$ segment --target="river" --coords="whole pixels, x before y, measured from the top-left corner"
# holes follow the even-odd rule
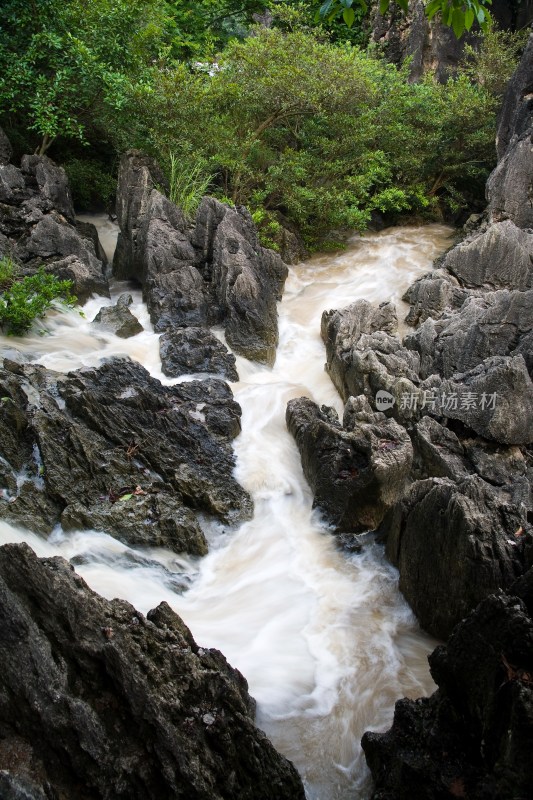
[[[436,643],[421,632],[409,608],[398,591],[398,573],[386,563],[381,547],[373,543],[355,555],[341,551],[317,512],[312,511],[312,496],[304,478],[296,445],[284,427],[287,400],[304,395],[342,410],[341,400],[324,370],[325,352],[319,336],[321,311],[345,306],[359,298],[397,302],[401,317],[406,309],[400,299],[407,286],[450,244],[451,229],[438,225],[394,228],[351,239],[343,253],[319,256],[291,268],[279,314],[280,344],[273,369],[236,357],[240,381],[231,386],[243,412],[241,435],[234,441],[238,479],[255,499],[255,518],[234,529],[203,519],[211,553],[201,561],[162,550],[134,550],[101,533],[89,531],[66,535],[58,528],[48,540],[0,522],[0,542],[27,541],[40,556],[58,554],[72,560],[89,585],[107,598],[123,597],[144,613],[164,599],[184,618],[200,645],[219,648],[245,676],[258,703],[257,721],[279,750],[294,762],[303,778],[309,800],[355,800],[369,796],[369,774],[358,742],[366,729],[381,730],[389,727],[396,698],[428,695],[434,688],[425,658]],[[49,368],[64,371],[98,363],[103,356],[127,355],[143,364],[153,376],[168,384],[176,382],[162,376],[157,337],[154,333],[138,290],[131,308],[146,330],[127,341],[98,330],[89,324],[101,306],[113,301],[89,300],[82,318],[76,310],[50,316],[39,326],[46,334],[0,340],[3,347],[21,349]],[[104,233],[107,252],[113,251],[115,227],[100,217],[92,219]],[[113,285],[113,299],[128,287],[124,284]],[[177,583],[191,587],[181,594],[176,590]]]

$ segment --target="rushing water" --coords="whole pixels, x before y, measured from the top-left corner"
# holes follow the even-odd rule
[[[258,703],[258,722],[281,752],[294,761],[304,780],[309,800],[352,800],[368,796],[370,780],[358,742],[366,729],[384,729],[390,724],[395,700],[403,696],[417,697],[433,691],[425,657],[435,643],[422,633],[397,588],[397,573],[385,562],[381,548],[371,544],[356,556],[341,552],[312,505],[312,496],[304,479],[296,446],[284,427],[287,400],[304,395],[342,410],[340,400],[323,367],[326,354],[319,337],[321,311],[344,306],[359,298],[399,301],[404,289],[449,245],[450,229],[433,225],[392,229],[351,240],[345,253],[314,258],[291,269],[279,312],[280,342],[276,364],[272,369],[237,358],[240,382],[231,387],[243,410],[242,433],[235,442],[238,479],[255,497],[255,518],[234,530],[203,520],[211,546],[210,554],[201,561],[160,550],[133,550],[106,535],[92,531],[65,535],[59,529],[48,541],[0,522],[0,542],[27,540],[39,555],[59,554],[73,559],[77,569],[93,588],[108,598],[123,597],[144,613],[164,599],[186,620],[199,644],[218,648],[243,672]],[[164,383],[173,383],[162,375],[157,340],[138,292],[131,308],[147,330],[127,341],[97,330],[89,323],[103,303],[101,298],[88,302],[83,319],[74,311],[51,318],[46,324],[48,335],[2,342],[35,355],[44,366],[63,371],[98,363],[102,357],[118,354],[132,356]],[[177,574],[190,580],[191,588],[183,594],[176,593]],[[127,287],[116,284],[113,296]]]

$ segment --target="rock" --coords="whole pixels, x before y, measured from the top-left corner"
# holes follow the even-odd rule
[[[533,404],[533,386],[522,355],[511,357],[496,356],[486,359],[478,366],[464,373],[457,373],[451,378],[445,381],[433,375],[421,385],[421,392],[435,397],[436,403],[434,411],[426,404],[426,413],[434,413],[444,418],[460,421],[481,436],[503,444],[520,445],[533,443],[533,419],[531,415]]]
[[[131,312],[128,307],[132,301],[131,295],[127,295],[123,294],[118,298],[117,303],[113,306],[102,307],[93,320],[93,324],[106,330],[110,331],[120,338],[129,338],[145,330],[138,320]]]
[[[523,353],[529,367],[533,353],[528,345],[533,329],[533,291],[513,291],[501,290],[496,292],[485,292],[478,296],[471,296],[456,313],[451,313],[435,322],[431,319],[426,320],[416,331],[407,335],[403,342],[406,347],[416,351],[420,358],[419,375],[424,379],[435,373],[448,378],[459,372],[465,372],[477,366],[489,357],[498,355],[505,356]]]
[[[273,364],[278,339],[276,302],[280,297],[288,269],[277,254],[260,246],[255,228],[247,210],[230,208],[209,197],[202,199],[194,224],[172,203],[157,190],[153,171],[158,169],[151,160],[133,150],[122,158],[119,178],[117,214],[121,230],[114,263],[114,274],[119,278],[134,278],[143,284],[143,291],[156,332],[162,332],[183,326],[206,327],[217,323],[224,326],[228,342],[235,351],[251,359]]]
[[[491,174],[487,182],[487,197],[489,201],[488,211],[492,219],[508,218],[519,228],[533,229],[533,128],[530,128],[509,150],[503,157]]]
[[[39,208],[43,211],[49,211],[54,210],[66,218],[68,222],[74,223],[75,215],[71,193],[66,174],[64,169],[56,164],[46,156],[24,155],[21,162],[21,170],[28,180],[34,179],[38,189]]]
[[[463,286],[474,288],[484,286],[491,288],[507,288],[525,290],[532,287],[533,279],[533,235],[521,230],[510,219],[490,225],[485,232],[475,233],[450,250],[441,265],[458,279]]]
[[[363,365],[359,362],[371,352],[377,351],[391,366],[393,361],[401,359],[397,352],[402,349],[398,337],[394,335],[397,329],[397,319],[395,307],[392,303],[382,303],[377,307],[364,300],[360,300],[341,310],[325,311],[322,316],[321,325],[321,335],[326,347],[327,362],[326,370],[344,401],[350,396],[357,396],[364,393],[367,397],[373,392],[369,386]],[[413,368],[418,367],[418,360],[416,355],[407,352],[407,358],[411,363],[404,363],[402,374],[407,374],[414,379]]]
[[[470,476],[457,482],[444,478],[432,478],[416,482],[405,497],[386,516],[380,528],[380,534],[386,537],[387,556],[400,572],[399,587],[425,630],[441,639],[447,638],[455,625],[485,597],[500,588],[505,589],[531,565],[533,538],[527,520],[527,509],[502,503],[502,498],[490,485],[477,476]]]
[[[454,276],[444,269],[435,269],[416,280],[405,293],[402,299],[410,304],[410,309],[405,321],[408,325],[418,326],[429,318],[440,319],[446,309],[459,309],[468,297],[475,293],[471,290],[465,289]]]
[[[502,504],[516,505],[520,512],[527,514],[532,508],[532,486],[528,472],[528,466],[526,456],[519,447],[500,445],[461,431],[460,435],[438,423],[435,419],[425,416],[415,427],[412,434],[415,455],[413,471],[418,478],[445,477],[457,482],[475,474],[490,484],[495,495]]]
[[[108,264],[108,260],[106,254],[100,241],[97,229],[93,223],[82,221],[76,218],[76,230],[85,238],[92,242],[97,258],[99,259],[107,270]]]
[[[254,705],[243,676],[229,665],[219,651],[199,648],[182,620],[164,602],[145,617],[122,600],[107,601],[95,594],[62,558],[38,559],[27,545],[7,545],[0,549],[0,614],[3,633],[0,645],[0,665],[4,690],[0,698],[1,751],[0,767],[4,767],[10,747],[27,756],[12,761],[10,785],[36,783],[45,796],[77,800],[82,797],[158,800],[163,797],[222,800],[304,800],[304,790],[294,766],[275,751],[268,738],[253,725]],[[28,773],[19,779],[16,771]]]
[[[533,36],[531,33],[519,64],[508,84],[499,117],[496,143],[498,159],[502,159],[510,146],[525,133],[532,123],[533,117],[533,98],[531,90],[533,78]]]
[[[95,502],[88,507],[80,502],[74,502],[65,507],[61,514],[61,524],[64,530],[77,530],[92,529],[110,532],[123,542],[133,547],[163,547],[178,552],[184,552],[198,556],[205,556],[208,551],[207,542],[194,513],[188,508],[174,495],[163,490],[150,494],[136,495],[132,486],[131,491],[113,503],[107,498],[100,502]]]
[[[0,165],[5,165],[10,163],[12,159],[13,154],[13,150],[10,142],[7,136],[2,128],[0,126]]]
[[[0,374],[0,455],[2,459],[0,513],[11,521],[48,534],[59,520],[68,528],[91,527],[115,535],[130,544],[163,545],[178,552],[204,553],[207,548],[194,512],[201,512],[230,523],[251,516],[251,499],[233,478],[234,457],[230,442],[240,432],[240,411],[226,384],[216,380],[186,383],[165,388],[139,365],[126,359],[113,359],[96,368],[84,369],[62,376],[35,365],[5,361]]]
[[[115,209],[120,228],[113,263],[113,274],[120,280],[136,280],[141,284],[144,278],[143,254],[138,245],[139,229],[144,219],[152,191],[157,184],[164,188],[166,181],[156,162],[139,151],[130,150],[123,155],[120,162]]]
[[[239,377],[236,368],[236,359],[218,339],[206,328],[184,328],[171,331],[163,334],[159,342],[163,373],[170,377],[177,377],[184,374],[199,373],[213,373],[218,374],[233,382],[238,381]]]
[[[319,507],[339,532],[359,532],[376,528],[388,508],[401,497],[412,462],[412,447],[408,434],[394,420],[388,419],[382,414],[373,412],[365,398],[359,398],[347,407],[344,429],[339,423],[331,409],[320,408],[308,398],[289,401],[286,416],[288,429],[295,439],[301,456],[304,474],[313,492],[314,506]]]
[[[109,294],[105,271],[106,261],[95,229],[75,222],[71,195],[65,171],[45,156],[23,156],[21,170],[11,165],[0,165],[0,253],[9,253],[20,265],[21,276],[34,274],[41,266],[61,279],[73,280],[73,293],[82,304],[94,293],[104,295]]]
[[[531,569],[528,574],[511,586],[507,594],[489,596],[454,631],[447,645],[438,647],[430,657],[430,668],[439,690],[428,699],[400,700],[396,705],[393,726],[387,733],[365,733],[362,744],[375,784],[373,799],[387,798],[433,800],[446,797],[467,797],[473,800],[500,800],[504,798],[528,798],[531,788],[531,772],[529,754],[533,745],[533,687],[531,676],[533,669],[533,609],[528,602],[533,596],[533,575]]]
[[[288,270],[278,254],[261,247],[249,212],[244,207],[236,210],[223,207],[225,213],[214,234],[212,245],[211,285],[215,299],[223,313],[223,323],[228,343],[235,351],[251,360],[272,364],[275,359],[278,336],[276,301],[280,298]],[[213,204],[219,202],[211,198],[206,198],[198,213],[200,218],[209,204],[211,214]]]

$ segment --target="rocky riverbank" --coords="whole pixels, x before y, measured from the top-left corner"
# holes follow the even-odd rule
[[[316,503],[339,533],[378,530],[390,560],[400,571],[400,588],[425,630],[450,642],[429,659],[439,690],[430,700],[398,702],[393,727],[387,734],[367,734],[362,741],[376,785],[375,800],[402,798],[529,798],[532,784],[528,755],[533,735],[533,654],[531,592],[533,553],[532,504],[533,384],[533,220],[531,203],[533,110],[530,88],[533,81],[533,35],[506,93],[497,133],[499,162],[487,185],[488,208],[485,215],[471,224],[469,234],[441,258],[435,269],[412,284],[404,297],[411,307],[406,321],[416,329],[400,340],[394,306],[358,301],[347,308],[323,313],[322,333],[327,355],[326,369],[346,403],[342,426],[331,408],[319,409],[305,399],[290,401],[287,420],[300,450],[304,471],[313,490]]]
[[[206,199],[195,222],[189,220],[153,186],[138,187],[133,176],[150,176],[140,155],[130,154],[123,161],[118,203],[122,234],[113,273],[142,283],[156,329],[163,331],[161,354],[166,374],[214,373],[212,378],[164,386],[135,361],[119,357],[65,374],[46,369],[15,348],[6,348],[0,373],[0,518],[47,537],[59,523],[65,531],[91,529],[105,532],[133,547],[157,547],[201,557],[208,551],[200,520],[211,519],[232,525],[252,516],[253,500],[234,478],[235,459],[231,442],[240,432],[241,411],[223,377],[238,381],[234,357],[206,326],[220,322],[236,350],[272,363],[277,341],[276,302],[287,272],[279,256],[260,247],[249,215]],[[164,602],[145,617],[125,602],[105,600],[93,593],[63,558],[38,559],[25,544],[0,547],[0,669],[4,678],[0,712],[0,796],[14,800],[114,798],[273,798],[305,798],[298,772],[254,725],[255,705],[244,679],[218,651],[199,648],[182,620]],[[94,227],[76,220],[65,172],[46,157],[25,156],[19,169],[11,163],[11,146],[0,130],[0,256],[12,259],[21,278],[41,268],[73,283],[73,291],[83,303],[91,294],[109,295],[111,273]],[[144,330],[130,310],[131,297],[124,293],[115,305],[103,307],[92,322],[93,331],[129,338]]]

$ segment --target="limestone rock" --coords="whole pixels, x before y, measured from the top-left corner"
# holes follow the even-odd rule
[[[110,331],[120,338],[128,338],[137,334],[143,331],[143,327],[138,320],[131,312],[128,307],[132,301],[131,295],[123,294],[118,299],[116,305],[110,306],[102,307],[93,320],[93,324],[106,330]]]
[[[380,529],[386,540],[387,555],[400,572],[400,590],[413,609],[423,628],[438,638],[445,639],[456,624],[489,594],[501,588],[505,589],[530,566],[533,538],[526,517],[526,510],[504,503],[490,485],[477,476],[470,476],[457,483],[445,478],[432,478],[416,482],[403,500],[387,514]]]
[[[365,733],[362,745],[375,782],[374,800],[385,798],[432,800],[444,797],[467,797],[473,800],[497,800],[514,797],[528,797],[531,787],[531,771],[528,755],[533,745],[533,687],[531,682],[533,643],[533,573],[530,569],[528,574],[511,586],[506,594],[490,595],[455,629],[447,645],[438,647],[430,657],[431,674],[440,688],[431,698],[415,700],[400,700],[396,705],[393,726],[387,733]]]
[[[160,351],[163,373],[170,377],[177,377],[184,374],[199,373],[213,373],[221,375],[230,381],[238,381],[239,377],[236,368],[236,359],[220,341],[206,328],[190,328],[175,329],[162,335],[160,339]]]
[[[243,676],[229,665],[219,651],[199,648],[182,620],[164,602],[145,617],[122,600],[107,601],[95,594],[62,558],[38,559],[27,545],[6,545],[0,549],[0,622],[3,632],[0,643],[0,666],[4,690],[0,698],[0,723],[3,745],[0,754],[0,768],[9,769],[9,780],[0,772],[0,786],[6,783],[17,798],[125,798],[129,800],[159,800],[164,797],[219,800],[304,800],[304,790],[294,766],[275,751],[268,738],[253,725],[254,705]],[[20,757],[9,760],[9,751]]]
[[[0,374],[2,401],[0,405],[0,455],[2,459],[0,513],[19,525],[34,517],[30,527],[48,534],[59,520],[68,528],[93,527],[124,539],[128,544],[162,545],[179,552],[203,553],[207,549],[194,512],[200,511],[230,523],[251,516],[251,499],[233,478],[234,458],[230,443],[240,430],[240,411],[227,385],[216,379],[164,387],[139,365],[126,359],[113,359],[96,368],[84,369],[62,376],[38,366],[5,361]]]
[[[350,404],[345,415],[345,427],[341,426],[332,409],[320,408],[307,397],[289,401],[286,417],[288,429],[295,439],[300,452],[304,474],[313,492],[315,505],[321,509],[339,532],[359,532],[376,528],[388,508],[401,497],[412,462],[412,447],[408,434],[393,420],[373,411],[363,397]]]
[[[533,279],[533,235],[520,229],[510,220],[491,224],[486,231],[474,234],[449,251],[441,265],[458,279],[463,286],[474,288],[484,286],[491,288],[507,288],[525,290],[532,287]]]

